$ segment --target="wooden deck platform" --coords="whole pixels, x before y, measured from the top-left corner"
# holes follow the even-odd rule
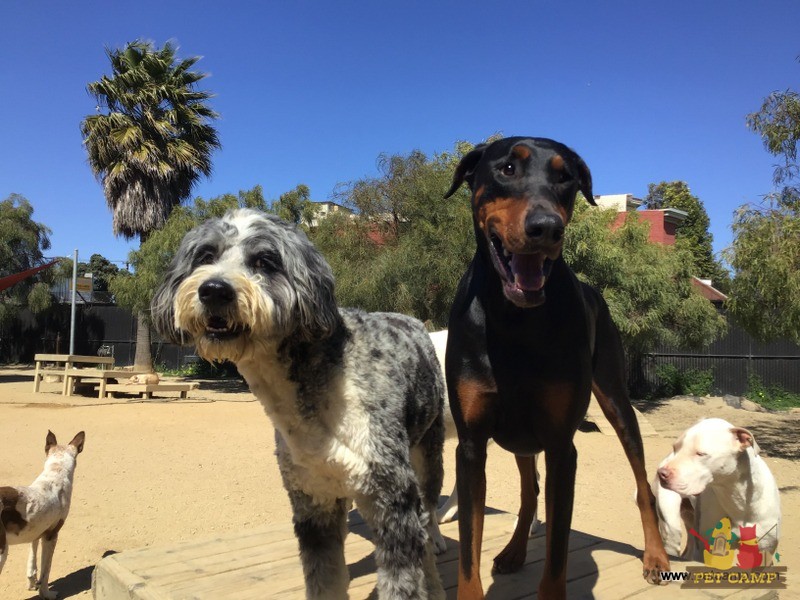
[[[210,539],[189,541],[167,546],[127,551],[104,558],[94,570],[92,589],[95,600],[197,600],[304,599],[303,579],[292,525],[288,523],[220,535]],[[657,598],[675,600],[730,598],[741,600],[777,598],[777,590],[719,590],[712,592],[680,588],[678,583],[657,587],[647,584],[641,576],[640,550],[626,543],[597,537],[573,530],[571,537],[567,597],[618,600],[622,598]],[[481,572],[487,597],[506,600],[536,598],[535,590],[541,575],[545,549],[543,532],[530,540],[527,564],[516,574],[491,577],[491,560],[507,543],[514,524],[514,515],[494,511],[486,515]],[[351,532],[346,541],[346,555],[351,577],[349,593],[352,600],[375,597],[375,568],[368,528],[351,512]],[[457,523],[449,523],[441,529],[448,543],[448,551],[437,559],[448,599],[455,599],[457,576]],[[673,565],[673,571],[683,571],[691,563],[680,562]]]

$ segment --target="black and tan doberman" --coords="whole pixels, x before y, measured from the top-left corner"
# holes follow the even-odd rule
[[[521,478],[521,506],[517,526],[508,545],[494,560],[495,571],[503,573],[520,569],[525,559],[528,532],[536,505],[538,489],[534,454],[544,450],[546,463],[546,558],[538,595],[542,598],[565,598],[568,543],[572,515],[577,458],[573,437],[584,416],[593,390],[607,419],[614,426],[634,473],[645,541],[642,573],[651,583],[659,583],[659,572],[670,568],[658,530],[653,497],[645,471],[643,446],[637,421],[627,393],[621,337],[598,290],[580,282],[562,258],[563,237],[579,191],[594,205],[590,171],[579,156],[563,144],[543,138],[513,137],[478,146],[459,162],[448,197],[465,181],[470,186],[477,251],[459,286],[450,316],[446,369],[451,408],[458,431],[457,474],[460,546],[458,598],[483,598],[479,569],[486,488],[485,467],[487,442],[490,438],[515,455]]]

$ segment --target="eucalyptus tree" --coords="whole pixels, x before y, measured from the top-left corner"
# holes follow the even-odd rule
[[[119,49],[106,49],[112,72],[89,84],[86,89],[96,102],[96,113],[83,118],[81,127],[90,167],[102,184],[105,197],[113,216],[112,225],[114,233],[129,239],[136,237],[142,242],[164,225],[173,209],[189,197],[193,187],[201,177],[211,175],[211,155],[220,145],[217,132],[211,123],[218,116],[208,104],[212,93],[198,89],[198,83],[208,75],[192,69],[200,57],[177,59],[175,46],[168,42],[161,48],[155,48],[151,42],[136,40]],[[148,368],[151,364],[149,324],[144,306],[135,306],[138,319],[135,365]]]

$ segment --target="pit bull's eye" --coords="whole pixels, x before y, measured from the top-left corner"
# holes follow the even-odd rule
[[[515,167],[513,163],[507,163],[502,166],[501,170],[502,174],[509,177],[514,175],[516,171]]]
[[[707,453],[699,451],[696,451],[696,454],[698,457],[702,457],[707,456]]]

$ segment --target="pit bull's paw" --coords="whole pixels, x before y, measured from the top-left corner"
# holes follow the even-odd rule
[[[670,565],[668,557],[664,549],[654,552],[645,552],[643,559],[643,576],[646,581],[654,585],[663,585],[668,583],[661,578],[661,573],[670,570]]]
[[[39,589],[39,597],[45,600],[56,600],[58,595],[57,592],[51,590],[47,590]]]

